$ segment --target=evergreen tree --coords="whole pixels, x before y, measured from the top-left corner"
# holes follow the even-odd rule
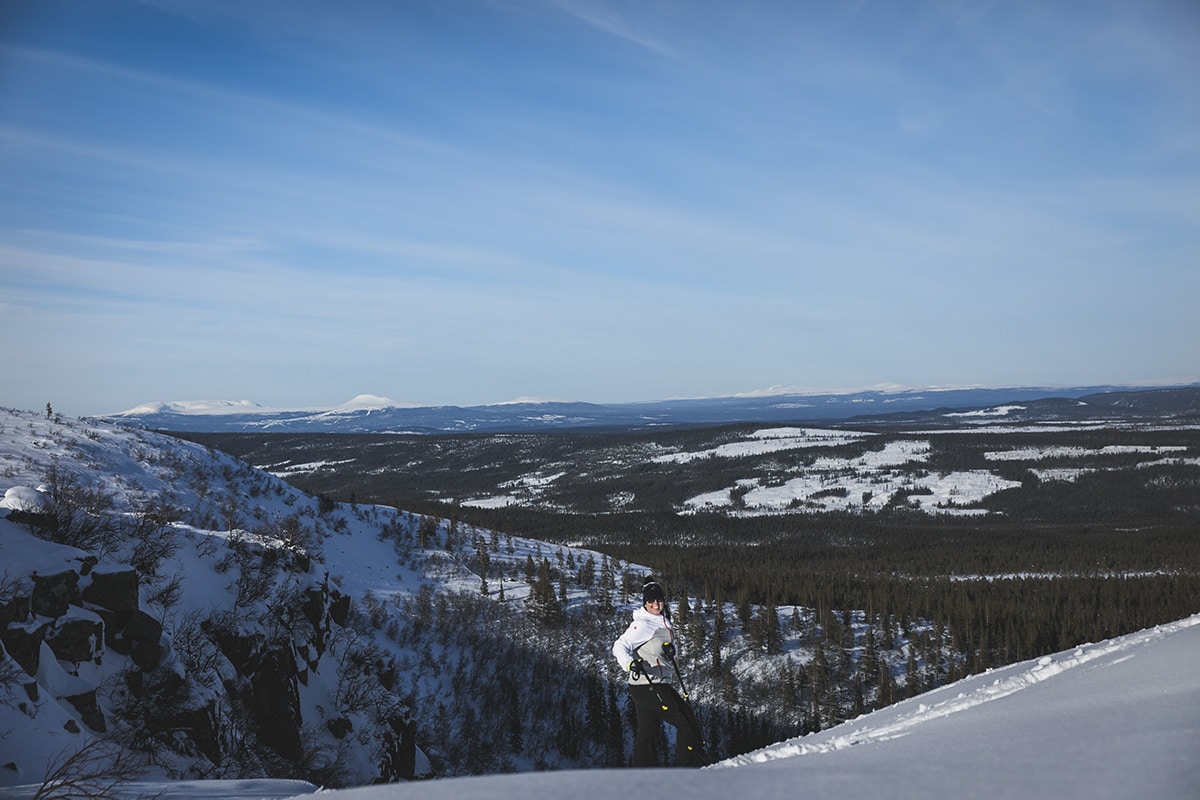
[[[605,765],[610,767],[625,766],[625,735],[621,717],[616,698],[616,690],[610,682],[607,692],[607,735],[605,751],[606,752]]]
[[[507,700],[504,717],[507,724],[507,736],[509,749],[514,754],[520,754],[524,748],[524,742],[522,718],[522,705],[515,683],[509,683],[507,689],[506,696]]]
[[[763,609],[763,617],[765,648],[768,655],[776,655],[782,653],[782,639],[777,609],[773,602],[769,602]]]
[[[527,606],[535,618],[551,626],[561,623],[563,619],[563,610],[555,591],[552,569],[548,560],[543,558],[537,568],[537,572],[531,585]]]
[[[721,673],[722,663],[721,651],[725,628],[724,613],[721,603],[717,603],[715,609],[713,631],[710,642],[711,662],[711,669],[714,675]]]

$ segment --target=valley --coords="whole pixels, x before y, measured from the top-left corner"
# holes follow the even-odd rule
[[[787,426],[734,425],[612,432],[356,436],[188,435],[227,450],[311,492],[342,500],[381,502],[564,545],[587,547],[658,569],[690,596],[748,607],[790,606],[927,620],[944,627],[970,670],[1128,631],[1191,612],[1200,593],[1200,427],[1187,420],[1050,422],[1006,424],[1000,411],[958,415],[955,425]]]

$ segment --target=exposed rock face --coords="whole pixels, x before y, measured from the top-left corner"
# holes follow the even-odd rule
[[[215,706],[215,700],[205,705],[182,714],[179,718],[179,722],[184,730],[188,730],[191,740],[197,749],[213,764],[220,764],[222,760]]]
[[[390,729],[384,740],[385,746],[380,766],[381,780],[386,782],[413,779],[416,767],[416,723],[406,717],[395,715],[389,721]]]
[[[259,742],[285,758],[295,760],[301,757],[300,729],[303,721],[300,709],[296,655],[290,645],[271,647],[258,636],[245,636],[218,629],[210,629],[210,634],[242,680],[241,701],[250,712],[257,725]]]
[[[161,621],[140,605],[142,588],[138,574],[129,567],[108,565],[90,556],[81,559],[79,567],[48,575],[18,576],[25,588],[0,603],[0,644],[26,675],[22,680],[32,705],[48,694],[70,713],[63,729],[103,733],[115,728],[105,709],[120,717],[117,729],[134,730],[140,739],[210,763],[213,769],[237,769],[250,746],[253,769],[283,777],[307,776],[305,732],[322,728],[333,741],[350,742],[370,736],[377,759],[375,781],[412,780],[416,766],[415,725],[402,709],[364,726],[363,718],[331,706],[329,719],[303,719],[300,687],[312,685],[312,675],[339,668],[325,656],[335,641],[347,642],[335,633],[351,619],[352,600],[323,581],[272,600],[270,625],[239,610],[227,619],[218,614],[194,624],[188,652],[180,652],[174,637],[184,635],[176,619],[168,637]],[[82,668],[83,664],[102,665],[109,653],[122,671],[124,693],[98,698],[100,670]],[[375,691],[394,692],[394,678],[381,663],[363,669],[351,679],[376,682]],[[39,685],[50,653],[68,680],[67,687],[52,691]]]
[[[371,619],[332,584],[318,550],[330,533],[368,532],[380,518],[305,497],[280,481],[210,449],[151,433],[33,416],[0,408],[0,461],[11,465],[4,477],[44,481],[39,486],[0,486],[0,704],[13,711],[0,734],[0,777],[37,778],[64,744],[83,743],[104,732],[122,749],[150,753],[156,771],[170,777],[297,777],[332,786],[411,778],[416,761],[391,645],[381,648]]]
[[[255,669],[250,672],[251,695],[247,700],[258,724],[260,744],[267,746],[285,758],[297,761],[302,757],[300,735],[302,720],[296,676],[295,658],[290,649],[284,650],[270,650],[261,654]]]

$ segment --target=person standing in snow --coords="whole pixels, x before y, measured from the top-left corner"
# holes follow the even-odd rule
[[[674,665],[675,634],[662,587],[652,578],[647,578],[643,585],[642,606],[634,610],[629,628],[613,643],[612,652],[623,670],[627,671],[629,691],[636,708],[637,725],[632,758],[632,767],[652,767],[657,765],[655,742],[660,722],[666,722],[676,728],[675,767],[699,767],[705,764],[698,722],[691,707],[672,685],[677,678]]]

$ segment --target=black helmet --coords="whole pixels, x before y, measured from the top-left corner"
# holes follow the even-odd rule
[[[644,604],[654,600],[661,600],[665,602],[665,594],[659,583],[652,578],[647,578],[643,585],[643,592],[642,596]]]

